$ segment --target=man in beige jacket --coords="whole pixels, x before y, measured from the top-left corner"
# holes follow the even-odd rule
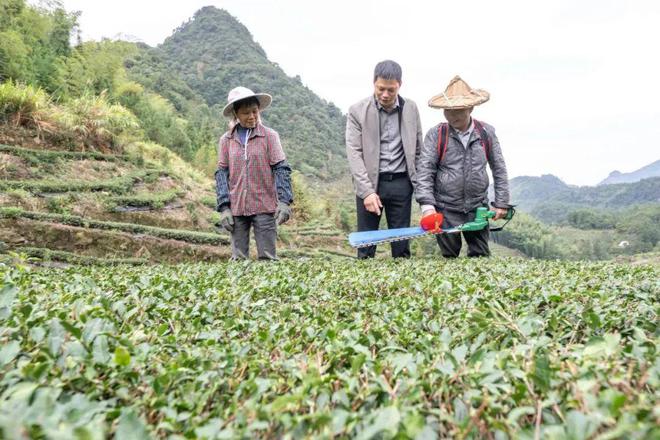
[[[382,212],[385,211],[388,229],[410,227],[411,208],[413,193],[416,182],[415,164],[423,143],[421,124],[418,109],[414,101],[399,96],[402,74],[401,67],[395,61],[387,60],[377,64],[374,71],[374,94],[358,102],[350,107],[347,119],[346,136],[346,150],[356,193],[357,219],[358,231],[378,230]],[[393,258],[411,256],[408,240],[390,244]],[[358,258],[371,258],[375,256],[376,246],[358,249]]]

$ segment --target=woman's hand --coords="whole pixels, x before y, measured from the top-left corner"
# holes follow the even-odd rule
[[[220,213],[220,220],[216,225],[230,233],[233,232],[234,226],[234,222],[232,213],[230,208],[224,208]]]

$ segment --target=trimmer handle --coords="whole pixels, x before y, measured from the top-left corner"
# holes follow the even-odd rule
[[[443,214],[439,212],[435,212],[422,217],[420,220],[420,225],[423,230],[434,233],[438,233],[442,231],[442,226],[444,218]]]
[[[496,227],[489,227],[490,231],[501,231],[506,225],[514,216],[516,211],[515,209],[515,205],[508,205],[506,209],[507,209],[506,215],[502,218],[507,221],[506,222],[500,226]],[[494,212],[495,211],[489,211],[489,213],[492,212],[493,214],[490,218],[494,217]]]

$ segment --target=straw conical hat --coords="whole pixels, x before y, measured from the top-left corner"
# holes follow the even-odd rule
[[[487,91],[479,89],[473,89],[463,80],[459,76],[455,76],[451,81],[443,93],[434,96],[428,101],[428,105],[433,108],[452,109],[463,109],[479,105],[489,100],[490,95]]]

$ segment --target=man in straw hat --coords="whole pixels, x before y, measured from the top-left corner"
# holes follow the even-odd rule
[[[228,93],[228,102],[223,111],[223,116],[231,118],[230,129],[220,138],[218,168],[215,174],[217,197],[217,210],[220,214],[219,226],[231,233],[232,259],[244,259],[249,257],[249,236],[250,226],[254,229],[258,259],[276,259],[276,226],[287,221],[291,214],[290,204],[293,200],[290,176],[291,170],[287,162],[277,132],[263,125],[260,119],[260,112],[270,105],[273,97],[264,93],[255,93],[246,87],[236,87]]]
[[[421,149],[422,141],[422,133],[419,112],[414,102],[399,95],[399,91],[402,81],[402,69],[395,61],[387,60],[377,64],[373,74],[374,93],[350,107],[347,119],[346,136],[346,149],[356,194],[357,216],[358,231],[378,230],[383,209],[390,229],[410,226],[412,198],[416,175],[415,170],[415,161]],[[391,244],[392,257],[410,257],[409,241],[399,241]],[[376,246],[358,249],[357,258],[371,258],[375,256]]]
[[[486,166],[490,166],[494,181],[495,199],[492,204],[496,212],[495,220],[505,216],[509,205],[509,192],[506,166],[494,128],[471,117],[474,107],[489,100],[489,92],[471,87],[457,75],[450,82],[444,92],[431,98],[428,103],[431,108],[443,108],[447,123],[440,123],[427,132],[421,154],[417,162],[418,183],[416,191],[416,200],[421,205],[423,216],[440,211],[444,216],[443,228],[448,228],[474,220],[477,207],[488,205],[488,191],[489,181]],[[489,231],[485,229],[480,231],[463,232],[468,248],[467,256],[472,257],[490,255],[488,243]],[[439,234],[437,240],[443,256],[452,258],[459,255],[462,244],[460,234]]]

